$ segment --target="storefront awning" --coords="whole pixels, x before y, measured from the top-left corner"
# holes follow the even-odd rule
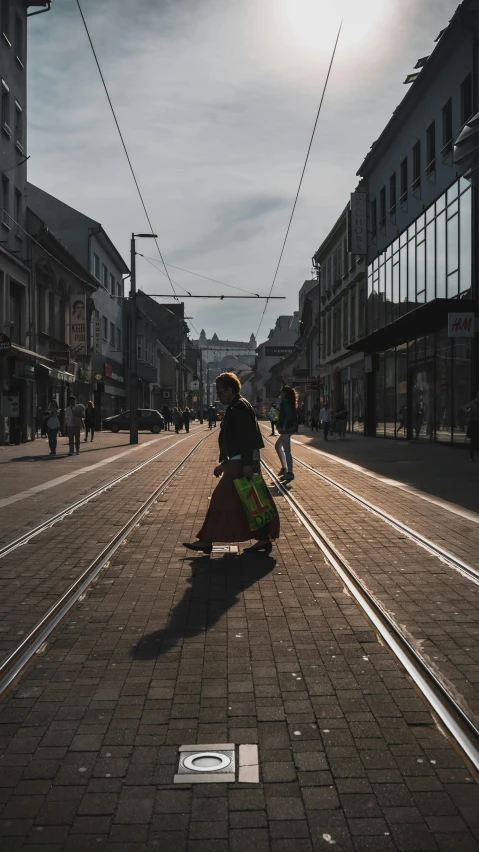
[[[448,317],[448,312],[475,312],[476,308],[475,301],[468,299],[436,299],[422,305],[382,328],[376,330],[367,336],[351,344],[347,348],[352,351],[358,351],[369,353],[384,351],[397,345],[447,327]]]
[[[30,350],[15,343],[11,343],[9,347],[4,349],[0,353],[0,355],[18,358],[22,360],[35,361],[39,364],[48,368],[48,365],[53,364],[53,361],[38,353],[32,350]]]
[[[42,363],[38,365],[40,367],[48,373],[50,378],[57,381],[62,381],[72,385],[75,381],[75,375],[59,369],[52,367],[48,366]]]

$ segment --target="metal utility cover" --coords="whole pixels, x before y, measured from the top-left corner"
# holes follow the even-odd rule
[[[179,749],[179,761],[178,770],[174,777],[174,783],[188,784],[193,783],[230,783],[235,781],[235,744],[182,745]]]
[[[216,555],[233,554],[237,555],[239,552],[238,546],[234,545],[214,545],[212,551],[212,556]]]

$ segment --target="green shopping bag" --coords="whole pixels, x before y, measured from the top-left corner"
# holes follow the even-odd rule
[[[242,504],[245,510],[250,530],[255,531],[269,523],[276,516],[276,510],[271,500],[269,492],[265,482],[259,474],[255,473],[250,480],[243,478],[235,479],[234,483]]]

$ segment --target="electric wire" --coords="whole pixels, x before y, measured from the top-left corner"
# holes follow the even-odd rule
[[[250,295],[257,296],[259,299],[259,294],[236,286],[228,284],[224,282],[183,268],[169,263],[165,264],[172,268],[176,269],[212,282],[217,283],[223,286],[247,293]],[[145,255],[140,255],[147,259],[158,262],[155,258],[149,258]]]
[[[81,6],[80,0],[76,0],[79,11],[97,67],[111,110],[129,166],[148,224],[153,235],[154,231],[140,188],[118,121],[109,93],[99,62],[91,37]],[[155,237],[155,243],[176,300],[178,298],[164,260],[157,237]]]
[[[275,273],[273,279],[268,296],[266,300],[261,318],[256,334],[257,340],[272,291],[274,287],[289,234],[298,199],[307,165],[317,125],[328,83],[335,56],[343,21],[341,20],[335,42],[324,85],[309,144],[298,187],[292,210],[286,232]]]

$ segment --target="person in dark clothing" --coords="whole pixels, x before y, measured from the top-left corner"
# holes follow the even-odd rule
[[[463,407],[468,413],[468,422],[466,436],[470,440],[469,449],[470,460],[474,462],[475,460],[475,452],[479,450],[479,390],[475,399]]]
[[[251,531],[233,480],[244,477],[250,480],[254,473],[260,473],[260,449],[265,447],[254,409],[240,394],[241,384],[237,376],[232,373],[223,373],[216,379],[218,399],[228,406],[221,424],[219,435],[219,462],[214,471],[214,475],[221,479],[214,492],[201,530],[197,534],[198,541],[184,544],[188,549],[210,554],[213,542],[246,541],[256,537],[257,543],[243,552],[262,552],[269,554],[272,548],[272,541],[279,536],[279,518],[277,512],[272,520],[256,532]]]
[[[91,431],[91,441],[93,441],[95,428],[95,411],[93,403],[90,401],[86,404],[84,420],[85,428],[85,435],[84,442],[88,442],[88,435]]]
[[[294,480],[293,467],[293,461],[291,451],[291,435],[298,431],[297,393],[292,387],[286,385],[281,390],[281,396],[280,411],[277,425],[279,437],[275,445],[275,448],[281,463],[281,469],[279,474],[285,482]]]
[[[216,409],[212,406],[210,406],[207,411],[206,413],[206,417],[208,421],[209,426],[210,430],[214,424],[215,429],[216,428],[216,424],[217,416]]]
[[[60,423],[57,403],[55,401],[51,401],[48,406],[45,413],[45,430],[48,437],[50,451],[50,455],[56,455],[57,441],[58,432],[60,428]]]
[[[162,410],[162,414],[165,422],[165,431],[170,429],[170,425],[172,421],[172,415],[170,410],[168,406],[165,405]]]
[[[184,423],[186,433],[189,433],[189,428],[191,416],[190,410],[187,406],[184,411],[182,416],[183,418],[183,425]]]

